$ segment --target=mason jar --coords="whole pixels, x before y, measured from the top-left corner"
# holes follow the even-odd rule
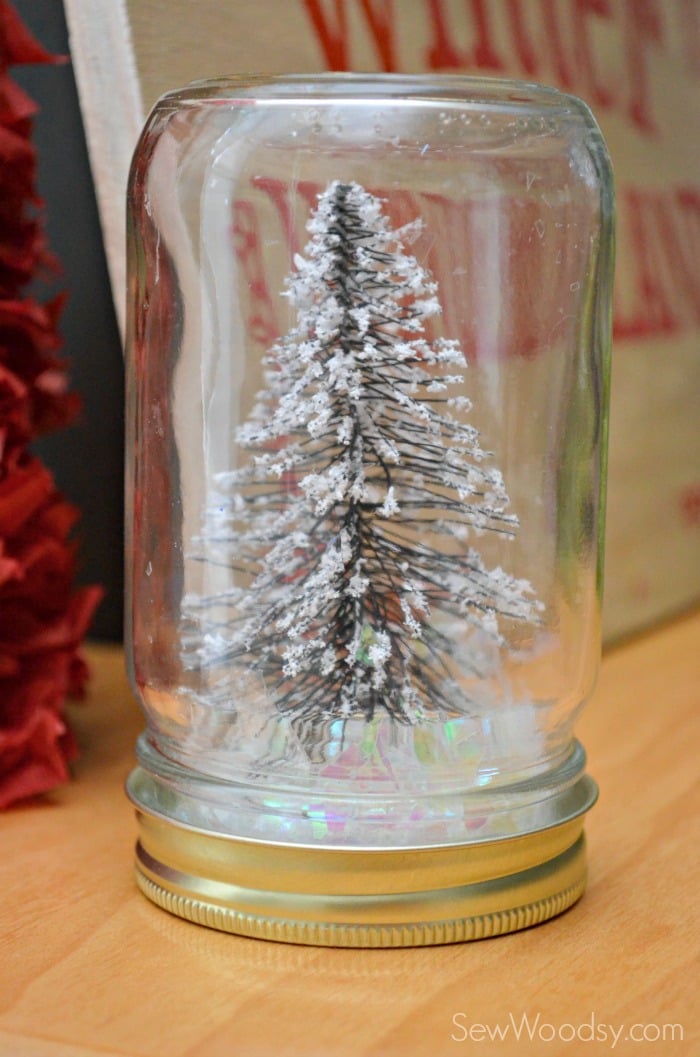
[[[329,75],[245,77],[195,83],[158,101],[135,151],[128,197],[127,653],[131,682],[147,722],[127,788],[138,816],[137,879],[146,896],[182,917],[234,933],[323,945],[388,946],[450,942],[506,932],[550,918],[577,901],[586,883],[583,818],[597,795],[573,726],[594,685],[599,658],[611,306],[613,199],[609,159],[598,127],[585,103],[548,87],[458,76]]]

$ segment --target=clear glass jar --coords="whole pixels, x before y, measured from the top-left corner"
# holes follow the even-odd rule
[[[516,909],[537,904],[536,921],[564,909],[583,889],[582,817],[596,796],[573,725],[594,684],[600,651],[600,612],[611,305],[613,201],[609,161],[598,127],[583,102],[552,89],[497,80],[336,74],[232,79],[197,83],[162,97],[150,116],[134,157],[129,194],[129,267],[127,514],[127,646],[132,683],[148,722],[128,788],[141,818],[138,874],[145,891],[168,909],[222,928],[267,936],[281,919],[298,923],[278,939],[375,944],[377,928],[421,922],[410,942],[436,942],[434,921],[451,921],[463,939],[486,918],[479,900],[453,911],[429,898],[420,911],[392,904],[367,916],[395,862],[404,890],[407,849],[426,867],[419,891],[460,889],[558,862],[551,885],[527,903],[522,885],[489,905],[493,932],[511,929]],[[301,876],[275,885],[269,875],[301,850]],[[342,873],[366,878],[348,889],[325,884]],[[318,909],[330,890],[347,900],[342,910]],[[241,881],[241,848],[258,863]],[[272,892],[289,904],[278,914],[264,901]],[[477,873],[452,875],[465,854]]]

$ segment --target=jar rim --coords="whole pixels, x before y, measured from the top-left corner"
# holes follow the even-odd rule
[[[242,74],[197,80],[164,94],[156,104],[156,109],[171,109],[175,106],[199,105],[229,102],[289,106],[359,105],[381,100],[383,104],[395,106],[415,105],[482,109],[522,113],[547,111],[554,116],[597,126],[587,104],[578,97],[541,83],[513,79],[453,74],[433,74],[322,72],[318,73]]]

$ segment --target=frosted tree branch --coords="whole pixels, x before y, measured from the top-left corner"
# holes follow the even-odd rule
[[[480,446],[478,431],[463,421],[469,399],[451,392],[463,383],[465,359],[456,340],[426,341],[424,321],[440,313],[437,284],[405,248],[420,232],[419,220],[392,232],[380,200],[355,183],[333,182],[322,194],[307,227],[311,237],[303,255],[296,255],[285,293],[297,314],[295,329],[271,348],[265,360],[265,385],[236,441],[252,455],[243,468],[220,478],[225,498],[210,515],[204,551],[235,567],[240,585],[224,599],[190,599],[191,614],[205,626],[208,612],[227,613],[207,637],[198,663],[239,666],[261,673],[278,710],[288,716],[309,756],[322,759],[329,723],[358,716],[371,720],[380,710],[407,725],[435,715],[453,716],[468,706],[458,684],[459,667],[469,671],[469,658],[456,657],[450,627],[465,621],[501,644],[500,619],[535,620],[537,606],[530,584],[485,566],[477,550],[466,542],[481,532],[515,533],[516,526],[502,477]]]

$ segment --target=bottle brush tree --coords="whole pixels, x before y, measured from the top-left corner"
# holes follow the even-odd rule
[[[333,182],[321,195],[308,225],[311,238],[287,283],[286,294],[296,312],[296,326],[270,349],[265,362],[265,385],[236,440],[251,456],[241,468],[225,475],[226,497],[210,515],[210,540],[234,570],[237,585],[225,598],[226,618],[209,627],[202,652],[208,661],[258,672],[279,712],[286,715],[310,758],[323,760],[329,724],[362,716],[368,721],[384,713],[403,725],[464,714],[471,706],[460,678],[475,671],[463,647],[465,622],[501,643],[499,620],[533,621],[537,608],[530,585],[484,563],[470,540],[486,531],[512,535],[517,528],[501,475],[480,445],[478,431],[464,420],[471,404],[461,393],[465,358],[456,340],[426,338],[425,321],[440,313],[436,282],[406,249],[420,232],[420,220],[393,231],[379,199],[356,183]],[[222,605],[222,599],[200,599],[200,606]]]

